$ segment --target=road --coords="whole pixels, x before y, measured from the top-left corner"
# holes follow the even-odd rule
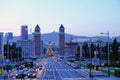
[[[75,71],[77,70],[75,69],[74,69],[70,66],[61,61],[57,61],[50,57],[49,59],[48,57],[47,63],[45,67],[44,72],[42,78],[42,80],[82,80],[80,79],[85,80],[87,80]]]
[[[49,58],[46,58],[36,62],[35,60],[35,63],[39,62],[43,62],[43,66],[42,70],[37,71],[37,77],[35,78],[29,78],[26,76],[25,75],[24,79],[16,79],[15,75],[17,74],[15,73],[19,71],[15,69],[6,74],[9,74],[9,78],[5,77],[3,77],[7,79],[0,78],[0,80],[120,80],[120,78],[114,77],[115,76],[107,77],[96,77],[89,79],[91,78],[86,78],[82,77],[86,74],[83,74],[89,70],[86,69],[74,69],[70,66],[69,65],[64,63],[64,62],[60,60],[56,61],[57,60],[52,57],[47,57]],[[10,75],[14,75],[12,76],[10,78]],[[22,69],[25,70],[25,69],[26,68]]]
[[[57,61],[52,57],[49,57],[44,60],[44,64],[43,69],[37,72],[37,77],[36,78],[32,78],[24,77],[24,79],[16,79],[15,76],[11,77],[9,77],[9,80],[90,80],[85,78],[84,77],[77,73],[77,69],[74,69],[70,66],[66,64],[62,61],[61,60]],[[15,72],[17,72],[17,70],[10,72],[13,74]]]

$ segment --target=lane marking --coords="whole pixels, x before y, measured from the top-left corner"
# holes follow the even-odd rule
[[[55,76],[55,73],[53,69],[53,71],[54,79],[57,80]],[[54,63],[53,62],[53,64],[54,64]]]
[[[56,70],[56,71],[60,77],[61,79],[62,80],[62,76],[61,75],[58,71],[60,69]],[[54,64],[54,68],[57,69],[55,65],[55,62]]]

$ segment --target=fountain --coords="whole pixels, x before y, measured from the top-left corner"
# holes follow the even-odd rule
[[[54,52],[53,53],[52,47],[52,43],[50,41],[48,44],[48,48],[46,52],[47,57],[48,56],[52,56]]]

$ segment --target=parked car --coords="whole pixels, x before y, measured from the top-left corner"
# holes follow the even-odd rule
[[[28,78],[36,78],[37,74],[37,71],[35,70],[31,70],[29,71],[28,72]]]

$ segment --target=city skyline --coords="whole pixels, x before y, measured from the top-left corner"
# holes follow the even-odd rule
[[[1,0],[0,3],[0,12],[1,10],[0,17],[0,32],[4,32],[5,33],[9,32],[13,32],[14,36],[20,36],[20,31],[21,25],[28,25],[29,30],[28,30],[30,34],[30,29],[31,27],[33,33],[35,31],[33,31],[37,23],[39,25],[41,29],[41,33],[48,33],[53,31],[57,31],[58,32],[60,26],[62,23],[66,30],[66,33],[70,33],[75,35],[84,36],[93,36],[100,35],[101,32],[105,32],[109,31],[110,32],[110,36],[120,36],[120,29],[119,31],[120,22],[119,24],[120,18],[120,1],[118,0],[91,0],[93,1],[85,0],[59,0],[50,1],[52,0],[19,0],[20,1],[12,0]]]

